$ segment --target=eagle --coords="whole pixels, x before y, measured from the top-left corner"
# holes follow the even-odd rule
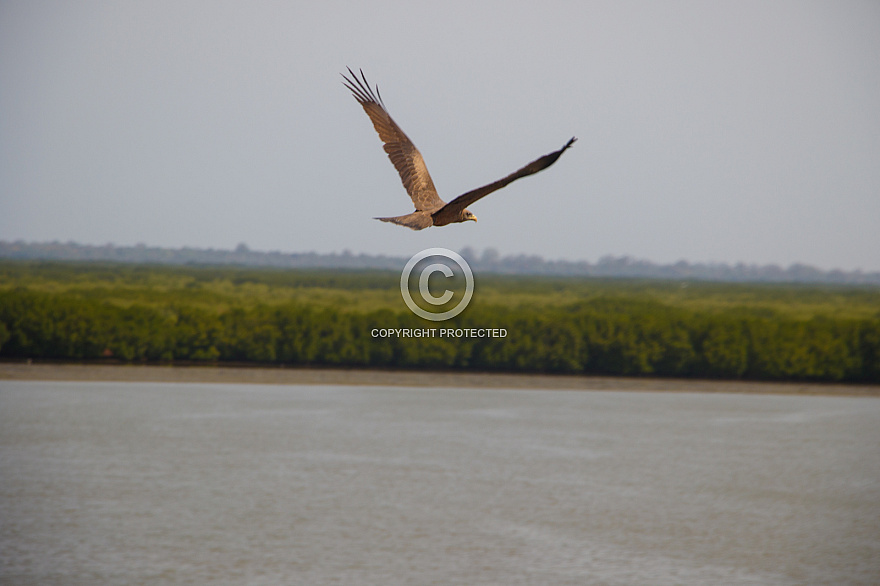
[[[415,212],[397,217],[380,217],[375,219],[419,230],[433,226],[443,226],[478,219],[467,206],[521,178],[534,174],[551,166],[578,138],[573,137],[560,149],[539,158],[507,176],[499,180],[468,192],[447,203],[439,197],[423,158],[418,149],[389,115],[379,92],[378,85],[373,92],[361,69],[360,78],[348,67],[350,78],[341,73],[344,80],[343,84],[349,89],[371,120],[384,145],[384,149],[399,175],[403,184],[415,207]]]

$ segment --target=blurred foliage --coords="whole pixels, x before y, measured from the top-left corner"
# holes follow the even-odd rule
[[[542,277],[478,276],[474,301],[459,317],[439,325],[411,315],[400,300],[399,273],[383,271],[299,271],[234,267],[181,267],[120,264],[0,261],[0,356],[64,359],[113,359],[127,361],[218,361],[315,365],[469,369],[505,371],[793,380],[880,382],[880,289],[875,287],[739,284]],[[373,328],[437,328],[505,328],[506,338],[373,338]]]

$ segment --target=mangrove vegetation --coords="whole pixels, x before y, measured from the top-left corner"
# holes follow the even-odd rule
[[[880,383],[880,288],[873,286],[721,283],[549,277],[478,276],[473,303],[459,316],[440,325],[413,315],[401,301],[397,271],[340,271],[260,269],[239,267],[175,267],[124,264],[2,261],[0,265],[0,358],[25,359],[246,363],[348,367],[413,368],[770,380],[846,381]],[[377,337],[374,330],[436,328],[503,328],[506,337]]]

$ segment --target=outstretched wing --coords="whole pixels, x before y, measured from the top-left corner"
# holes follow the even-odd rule
[[[433,214],[436,216],[457,216],[459,212],[471,204],[493,192],[498,190],[519,179],[536,173],[549,167],[576,141],[577,137],[572,137],[563,147],[532,162],[506,177],[492,183],[476,189],[459,196]]]
[[[344,76],[346,86],[361,105],[371,120],[384,145],[384,149],[398,173],[407,192],[411,198],[417,211],[425,211],[436,210],[446,203],[440,199],[420,152],[390,116],[384,106],[377,85],[375,93],[371,89],[362,71],[360,80],[348,67],[351,78]]]

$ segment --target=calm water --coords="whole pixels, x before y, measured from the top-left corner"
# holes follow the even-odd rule
[[[549,391],[114,383],[0,382],[0,582],[7,584],[623,584],[877,584],[880,580],[880,400],[852,398]]]

